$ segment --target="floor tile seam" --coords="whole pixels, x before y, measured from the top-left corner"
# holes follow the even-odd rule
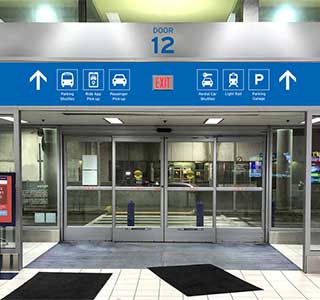
[[[117,275],[117,277],[111,291],[109,296],[108,299],[110,299],[111,298],[114,291],[119,278],[122,270],[120,268],[120,271],[116,273]]]
[[[243,271],[244,270],[240,270],[240,272],[245,280],[246,280],[246,277]],[[259,300],[259,299],[254,291],[253,292],[253,293],[256,299]],[[262,274],[262,272],[259,273]]]
[[[268,279],[266,275],[262,272],[261,272],[263,276],[265,279],[273,289],[278,296],[283,300],[285,299],[278,293],[278,292],[274,287],[270,281]]]
[[[281,272],[286,279],[287,277],[287,279],[294,288],[302,295],[303,295],[304,298],[307,299],[309,298],[305,297],[305,296],[295,285],[285,274],[284,271],[281,271]]]
[[[133,299],[135,299],[137,292],[140,280],[141,272],[142,274],[142,269],[140,269],[139,275],[137,283],[134,294]]]

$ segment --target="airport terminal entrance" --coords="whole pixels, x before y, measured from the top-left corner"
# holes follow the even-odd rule
[[[265,214],[265,136],[221,137],[148,137],[86,136],[64,135],[63,139],[64,157],[64,240],[102,240],[125,241],[160,241],[220,242],[224,241],[257,242],[264,242]]]

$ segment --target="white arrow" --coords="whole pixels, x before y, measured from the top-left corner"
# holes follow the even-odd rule
[[[285,80],[286,78],[286,90],[289,91],[290,89],[290,79],[292,79],[295,83],[297,80],[296,78],[288,69],[284,74],[283,73],[279,79],[279,82],[282,82],[284,78]]]
[[[41,83],[41,79],[45,81],[46,82],[47,82],[47,78],[46,77],[41,71],[37,70],[30,78],[29,81],[32,82],[35,78],[36,80],[36,89],[38,92],[41,88],[40,83]]]

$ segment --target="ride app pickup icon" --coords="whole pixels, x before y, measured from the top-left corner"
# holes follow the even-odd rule
[[[103,69],[99,69],[91,70],[86,69],[84,70],[83,71],[83,90],[88,91],[93,91],[91,90],[99,91],[103,91],[104,89],[104,71]]]
[[[197,90],[200,91],[217,91],[218,89],[219,84],[218,83],[218,70],[214,69],[197,69]]]
[[[130,70],[128,69],[110,69],[109,72],[109,90],[112,91],[130,91]]]
[[[78,70],[74,69],[58,69],[57,72],[57,90],[60,91],[77,91],[78,89]]]

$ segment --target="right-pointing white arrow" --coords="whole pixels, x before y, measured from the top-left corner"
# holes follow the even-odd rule
[[[289,91],[290,89],[290,79],[292,79],[295,83],[297,80],[296,78],[288,69],[284,74],[283,73],[279,79],[279,82],[282,82],[284,78],[285,80],[286,78],[286,90]]]
[[[36,90],[38,90],[38,92],[41,88],[40,84],[41,80],[41,79],[45,81],[46,82],[47,82],[47,78],[46,77],[41,71],[37,70],[30,78],[29,81],[32,82],[35,78],[36,80]]]

